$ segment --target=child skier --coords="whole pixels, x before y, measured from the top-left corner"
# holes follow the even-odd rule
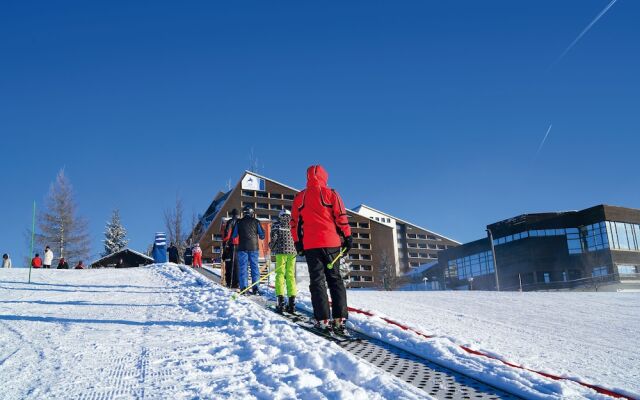
[[[270,248],[272,253],[276,255],[276,269],[275,288],[277,299],[276,310],[280,313],[285,311],[284,290],[286,282],[288,301],[286,312],[293,314],[295,313],[295,300],[297,292],[295,276],[296,258],[297,251],[296,251],[290,229],[291,215],[290,211],[285,209],[280,212],[278,221],[273,224],[270,237]]]
[[[199,243],[196,243],[192,252],[193,254],[193,267],[196,268],[202,268],[202,251],[200,247]]]

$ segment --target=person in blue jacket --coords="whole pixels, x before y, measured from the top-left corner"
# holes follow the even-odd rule
[[[249,206],[245,206],[243,210],[243,218],[238,221],[233,229],[232,239],[238,238],[237,253],[239,273],[239,285],[241,291],[248,287],[248,264],[251,268],[252,283],[256,285],[253,288],[253,294],[258,294],[258,290],[259,270],[258,264],[259,250],[259,240],[264,240],[265,234],[259,222],[255,217],[253,208]]]

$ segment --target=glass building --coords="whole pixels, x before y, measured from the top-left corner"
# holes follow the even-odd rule
[[[486,226],[488,237],[440,252],[438,266],[441,278],[448,288],[496,290],[499,284],[500,290],[532,290],[569,289],[590,286],[601,289],[606,286],[616,290],[626,287],[640,287],[640,210],[629,208],[600,205],[585,210],[551,213],[525,214]]]

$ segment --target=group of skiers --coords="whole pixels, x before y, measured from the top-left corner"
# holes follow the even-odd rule
[[[35,254],[31,261],[31,266],[37,269],[41,268],[46,269],[50,269],[54,260],[54,256],[53,252],[49,246],[45,247],[44,257],[40,257],[39,253]],[[60,257],[57,265],[57,269],[70,269],[68,262],[66,261],[64,257]],[[77,265],[73,269],[85,269],[83,261],[79,261]]]
[[[352,238],[345,207],[339,194],[327,186],[328,174],[322,166],[315,165],[308,168],[306,189],[298,193],[294,199],[292,211],[284,209],[280,212],[278,219],[272,226],[270,237],[270,250],[276,257],[275,279],[276,303],[276,311],[294,313],[297,290],[295,276],[296,256],[305,256],[310,276],[310,291],[316,325],[319,330],[345,335],[345,321],[348,317],[347,297],[346,290],[339,267],[333,268],[333,264],[341,257],[346,256],[352,246]],[[258,267],[259,241],[265,239],[265,234],[250,205],[243,208],[243,217],[239,220],[238,211],[234,209],[223,230],[223,259],[225,263],[225,282],[229,288],[239,288],[242,294],[249,287],[247,273],[251,268],[252,284],[252,293],[259,294],[259,271]],[[327,285],[331,296],[331,308],[327,294]],[[285,305],[285,285],[288,301]]]
[[[202,251],[198,242],[194,246],[186,246],[184,253],[184,264],[192,266],[196,268],[202,268]],[[172,242],[167,250],[169,262],[176,263],[180,263],[180,253],[178,247]]]

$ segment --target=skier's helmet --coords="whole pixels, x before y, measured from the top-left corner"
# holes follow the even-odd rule
[[[243,214],[246,216],[253,217],[254,215],[254,210],[250,205],[246,205],[243,209]]]
[[[285,216],[291,216],[291,212],[289,210],[285,209],[284,209],[280,211],[279,216],[281,218]]]

